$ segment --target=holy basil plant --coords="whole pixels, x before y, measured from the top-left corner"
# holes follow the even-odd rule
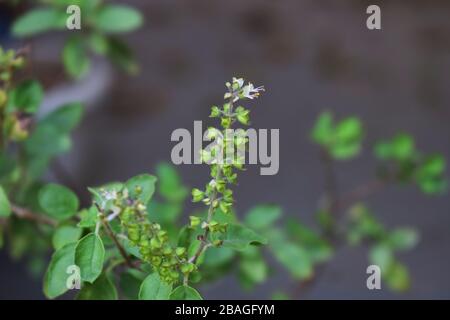
[[[0,49],[0,247],[5,246],[14,259],[26,259],[30,272],[37,277],[43,277],[43,291],[50,300],[74,291],[77,299],[202,299],[202,285],[233,274],[245,290],[251,290],[268,280],[271,274],[280,270],[293,278],[289,287],[280,289],[272,295],[274,299],[300,298],[320,280],[323,268],[333,259],[341,247],[363,245],[368,248],[368,262],[379,266],[383,271],[382,280],[394,291],[404,291],[410,287],[410,274],[396,253],[412,249],[420,239],[417,232],[411,227],[386,228],[372,209],[362,202],[364,198],[392,183],[417,186],[427,195],[446,192],[445,161],[442,155],[420,152],[410,135],[403,133],[376,143],[373,151],[379,163],[374,177],[349,191],[341,190],[336,177],[336,162],[354,160],[363,149],[364,127],[361,120],[354,116],[336,120],[331,112],[322,113],[313,128],[310,139],[319,146],[325,176],[324,191],[318,202],[315,227],[311,227],[294,214],[284,220],[281,207],[274,204],[257,204],[239,218],[234,209],[235,199],[233,189],[244,166],[244,157],[226,151],[242,148],[248,144],[245,127],[250,123],[250,110],[241,103],[257,98],[264,89],[236,77],[226,84],[224,102],[211,108],[210,118],[219,124],[208,128],[207,137],[215,143],[201,150],[200,158],[209,169],[209,181],[202,187],[191,189],[185,185],[174,166],[164,163],[157,165],[154,174],[143,173],[121,182],[117,181],[89,188],[89,201],[81,200],[79,190],[63,177],[51,183],[42,178],[47,171],[61,172],[58,156],[69,151],[71,146],[70,135],[82,118],[83,108],[79,103],[69,103],[40,118],[34,116],[41,104],[44,93],[41,85],[32,79],[17,81],[14,75],[26,62],[23,52]],[[193,212],[186,212],[185,203],[190,194],[199,207]],[[235,128],[235,136],[227,136],[227,129]],[[99,1],[92,1],[93,8],[102,8]],[[219,155],[225,155],[224,161],[217,161]],[[51,248],[53,252],[49,262],[47,256]]]
[[[160,164],[156,171],[157,175],[143,174],[135,176],[124,182],[116,182],[89,189],[92,198],[90,206],[83,208],[76,193],[66,186],[55,183],[43,183],[40,177],[54,157],[70,147],[69,132],[80,119],[79,105],[64,106],[35,123],[32,114],[39,107],[43,91],[38,83],[21,83],[15,85],[9,73],[2,90],[2,123],[7,125],[11,115],[16,122],[20,135],[3,127],[2,170],[7,163],[11,168],[2,171],[0,195],[0,212],[12,235],[8,241],[12,250],[34,251],[31,237],[39,237],[48,246],[53,246],[54,250],[44,276],[44,293],[49,298],[56,298],[71,289],[79,281],[82,289],[76,294],[78,299],[114,299],[120,296],[136,299],[201,299],[200,293],[194,288],[202,279],[201,267],[208,249],[228,255],[230,251],[242,251],[267,243],[266,238],[239,222],[232,212],[233,198],[231,186],[238,179],[235,170],[243,170],[243,161],[211,164],[211,179],[203,192],[193,188],[192,194],[194,202],[201,201],[206,205],[206,213],[191,215],[188,226],[179,225],[179,220],[188,191],[173,167],[167,164]],[[234,79],[232,84],[227,84],[226,102],[220,110],[220,120],[223,130],[243,121],[239,120],[234,109],[234,102],[258,96],[251,84],[244,85],[243,79]],[[3,54],[2,72],[9,72],[22,65],[22,58],[10,51]],[[19,232],[20,226],[36,230],[27,234]],[[20,122],[25,115],[32,125],[24,127]],[[225,148],[222,141],[218,141],[216,148]],[[17,249],[18,244],[23,246],[25,241],[25,249]],[[27,238],[19,243],[19,236]],[[242,145],[246,140],[237,140]],[[214,268],[210,268],[210,274],[214,273]]]

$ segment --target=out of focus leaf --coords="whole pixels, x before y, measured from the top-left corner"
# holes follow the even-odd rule
[[[249,211],[245,217],[244,222],[248,227],[258,230],[264,229],[269,227],[277,220],[278,220],[281,215],[281,209],[279,206],[271,205],[260,205],[255,207],[254,207]]]
[[[75,299],[79,300],[117,300],[118,296],[117,291],[114,284],[104,272],[92,283],[84,283],[82,288]]]
[[[11,213],[11,207],[9,201],[5,192],[2,186],[0,186],[0,217],[6,217],[10,215]]]

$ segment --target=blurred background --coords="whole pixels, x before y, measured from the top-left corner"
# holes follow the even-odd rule
[[[282,205],[285,215],[299,217],[307,223],[313,223],[313,216],[324,187],[324,177],[317,146],[310,142],[309,132],[320,111],[330,110],[338,116],[356,115],[364,122],[366,132],[365,151],[353,161],[338,164],[339,191],[350,190],[375,176],[375,162],[370,148],[376,139],[388,138],[400,131],[410,132],[416,139],[418,147],[426,152],[441,152],[450,160],[450,2],[442,0],[376,1],[289,0],[277,1],[239,0],[217,1],[136,0],[127,2],[141,9],[145,17],[145,26],[125,39],[135,52],[141,70],[135,78],[121,73],[99,58],[87,79],[74,84],[65,79],[59,57],[65,34],[54,33],[33,39],[32,67],[48,91],[44,111],[68,99],[82,99],[88,103],[84,120],[75,133],[73,150],[60,159],[60,164],[80,189],[114,180],[122,180],[139,173],[152,172],[157,163],[170,160],[172,130],[179,128],[193,129],[193,120],[208,120],[210,105],[221,103],[225,82],[236,76],[243,77],[267,90],[258,101],[248,104],[252,110],[252,126],[256,128],[280,128],[280,170],[276,176],[259,176],[259,166],[252,166],[240,176],[236,194],[236,210],[241,215],[254,205],[267,202]],[[422,239],[415,249],[399,257],[411,269],[412,289],[404,294],[395,294],[386,289],[369,291],[366,287],[367,250],[363,247],[341,249],[321,277],[304,298],[370,298],[450,298],[450,204],[448,196],[425,197],[413,187],[400,188],[394,186],[368,199],[369,206],[389,228],[407,224],[419,230]],[[275,289],[292,287],[290,278],[276,262],[269,261],[275,273],[268,282],[250,292],[242,291],[235,276],[230,276],[201,289],[206,299],[232,299],[269,298]],[[30,276],[22,262],[12,261],[5,251],[0,251],[0,298],[42,299],[41,281]],[[206,166],[182,165],[179,169],[185,183],[190,186],[201,187],[209,176]],[[377,3],[382,9],[382,30],[369,31],[366,27],[366,7]],[[6,30],[13,13],[1,6],[0,23],[2,30]],[[19,47],[22,43],[9,38],[7,32],[2,31],[1,45]],[[187,202],[187,208],[195,208]]]

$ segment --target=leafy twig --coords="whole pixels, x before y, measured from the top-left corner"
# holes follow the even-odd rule
[[[108,221],[102,216],[101,218],[101,222],[105,228],[105,230],[109,237],[111,238],[118,249],[120,254],[124,258],[126,263],[129,267],[134,268],[139,270],[141,269],[134,265],[129,256],[122,245],[118,240],[110,226]]]

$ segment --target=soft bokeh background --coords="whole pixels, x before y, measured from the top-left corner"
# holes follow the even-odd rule
[[[134,0],[129,2],[143,10],[146,20],[145,26],[126,39],[136,53],[141,69],[139,76],[130,77],[118,72],[103,61],[97,61],[89,78],[74,85],[65,82],[59,64],[59,54],[65,34],[50,34],[34,39],[33,67],[50,92],[44,107],[48,110],[62,100],[73,97],[88,100],[87,112],[81,127],[76,131],[73,151],[61,159],[61,164],[74,178],[76,184],[84,187],[114,180],[123,180],[138,173],[151,172],[159,161],[169,161],[171,148],[170,133],[177,128],[193,129],[193,121],[207,119],[210,105],[221,102],[225,82],[233,76],[243,76],[258,85],[264,84],[268,91],[253,105],[252,120],[254,128],[280,128],[280,172],[274,176],[260,176],[258,166],[253,166],[240,177],[236,193],[238,214],[258,203],[269,202],[281,205],[286,215],[296,216],[308,223],[313,223],[313,214],[323,189],[323,172],[316,148],[309,140],[308,133],[317,115],[324,109],[332,110],[337,116],[358,115],[366,125],[366,151],[355,160],[338,165],[339,190],[348,190],[374,177],[375,162],[369,149],[376,139],[389,137],[399,131],[408,131],[417,138],[418,147],[427,152],[440,151],[450,160],[450,2],[442,0],[374,1],[291,0],[277,1],[236,0],[216,1]],[[394,294],[385,289],[378,291],[367,291],[365,270],[368,265],[365,248],[348,248],[338,251],[335,258],[305,298],[450,298],[450,204],[448,196],[426,197],[412,187],[391,187],[367,201],[387,226],[411,225],[421,232],[421,243],[412,251],[399,256],[409,267],[413,281],[411,291],[403,295]],[[0,254],[0,298],[43,298],[40,281],[28,276],[23,263],[12,261],[3,250]],[[249,298],[269,298],[276,289],[292,288],[291,280],[273,260],[269,262],[276,272],[269,282],[252,292],[241,291],[235,277],[231,276],[201,289],[206,298],[242,299]],[[201,186],[207,180],[207,167],[183,165],[179,168],[185,182],[191,186]],[[382,9],[382,31],[369,31],[366,27],[366,9],[369,4],[379,4]],[[21,43],[2,37],[2,43],[17,48]],[[3,10],[0,15],[1,25],[7,25],[8,13]]]

